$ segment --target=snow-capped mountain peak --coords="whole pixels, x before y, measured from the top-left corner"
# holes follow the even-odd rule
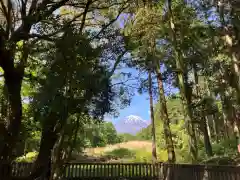
[[[149,125],[149,121],[144,120],[140,117],[135,115],[130,115],[121,120],[116,123],[115,122],[115,127],[118,133],[126,133],[135,134],[142,129],[147,127]]]
[[[125,118],[125,122],[133,122],[144,121],[141,117],[134,115],[130,115]]]

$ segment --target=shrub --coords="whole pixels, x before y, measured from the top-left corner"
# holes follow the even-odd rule
[[[148,151],[144,150],[137,150],[136,149],[135,154],[134,162],[151,162],[152,160],[152,153]]]
[[[16,162],[32,162],[37,158],[38,154],[38,152],[30,152],[26,154],[26,155],[16,158]]]

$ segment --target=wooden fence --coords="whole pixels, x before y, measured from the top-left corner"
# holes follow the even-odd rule
[[[82,163],[66,163],[63,168],[64,170],[62,180],[71,180],[94,179],[144,179],[152,179],[165,180],[167,176],[170,180],[240,180],[240,167],[234,166],[214,166],[179,164],[167,164],[159,163],[154,165],[144,163],[118,164],[108,163],[110,164],[102,163],[88,163],[90,164]],[[29,175],[31,171],[32,163],[14,163],[12,166],[12,175],[16,177],[20,177]]]
[[[129,179],[142,179],[140,178],[149,179],[153,179],[160,176],[161,165],[160,163],[155,165],[151,164],[140,163],[122,164],[112,164],[114,163],[108,164],[97,163],[91,164],[75,163],[73,164],[66,164],[64,178],[66,178],[70,177],[74,179],[78,179],[78,177],[89,178],[100,178],[105,179],[103,178],[114,179],[122,178]]]

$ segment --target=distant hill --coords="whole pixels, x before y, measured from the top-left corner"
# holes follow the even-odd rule
[[[117,132],[122,134],[124,133],[128,133],[134,135],[140,131],[141,130],[149,126],[150,122],[150,121],[143,120],[141,117],[134,115],[130,115],[125,118],[121,120],[120,120],[114,124],[115,128],[116,128]]]

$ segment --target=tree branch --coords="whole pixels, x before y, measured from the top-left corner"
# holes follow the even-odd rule
[[[23,40],[27,40],[27,38],[26,34],[30,34],[29,33],[33,24],[35,24],[39,22],[46,17],[50,16],[54,11],[66,4],[69,0],[63,0],[57,3],[56,3],[49,8],[50,9],[46,11],[47,5],[52,1],[48,0],[44,0],[35,10],[31,10],[32,12],[21,21],[23,21],[21,25],[12,35],[10,39],[11,41],[16,42],[23,39]],[[34,3],[31,7],[33,8],[35,6]]]
[[[87,13],[92,2],[92,0],[88,0],[85,8],[83,14],[82,21],[80,27],[80,33],[82,33],[84,27],[87,14]]]
[[[117,67],[121,61],[122,57],[126,54],[127,50],[124,50],[118,57],[114,64],[113,68],[109,74],[109,77],[111,77],[114,73],[117,68]]]
[[[137,78],[133,78],[129,79],[131,78],[127,79],[127,80],[116,83],[115,83],[110,86],[124,85],[129,86],[130,88],[131,85],[124,84],[130,81],[134,81],[138,79]]]
[[[32,2],[30,6],[29,13],[29,15],[33,14],[34,11],[37,7],[37,1],[39,0],[32,0]]]
[[[92,39],[98,38],[100,35],[100,34],[104,32],[104,30],[105,30],[111,25],[115,22],[116,22],[119,17],[123,11],[129,7],[129,5],[127,5],[127,6],[122,8],[118,13],[118,15],[107,24],[103,26],[103,28],[96,34],[98,35],[95,35]]]
[[[1,5],[1,10],[3,14],[5,17],[6,18],[8,14],[6,6],[2,0],[0,1]]]
[[[32,38],[37,38],[43,40],[49,41],[50,42],[54,42],[55,40],[56,39],[50,37],[54,35],[50,34],[52,35],[43,35],[32,33],[27,35],[26,36],[27,39]]]

